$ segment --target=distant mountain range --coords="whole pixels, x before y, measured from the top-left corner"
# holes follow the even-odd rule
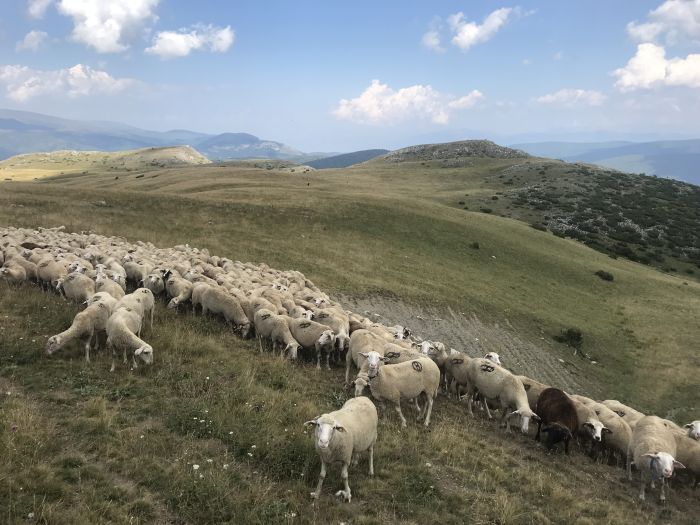
[[[0,109],[0,159],[23,153],[44,152],[63,150],[119,151],[150,147],[160,147],[184,144],[192,146],[211,160],[247,158],[257,158],[292,159],[305,156],[302,152],[276,141],[264,140],[248,133],[226,133],[214,135],[184,130],[173,130],[165,132],[150,131],[114,122],[84,121],[70,120],[29,112]]]
[[[308,162],[305,164],[317,169],[340,168],[347,167],[370,160],[379,156],[389,153],[389,150],[383,149],[371,149],[336,155],[322,158]]]
[[[513,146],[536,156],[555,158],[570,162],[584,162],[608,167],[626,172],[661,176],[700,185],[700,139],[687,140],[659,141],[637,143],[620,141],[595,143],[546,142],[515,144]]]

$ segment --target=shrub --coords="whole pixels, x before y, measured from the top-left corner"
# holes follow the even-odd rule
[[[458,204],[461,205],[465,205],[465,201],[459,201]]]
[[[499,200],[499,197],[495,195],[491,197],[491,200],[495,200],[493,201]]]
[[[596,275],[603,280],[608,281],[612,281],[614,280],[614,276],[610,273],[603,270],[599,270],[595,272],[595,276]]]
[[[479,248],[480,250],[480,246],[478,242],[474,242],[469,245],[470,248],[478,250]]]
[[[539,231],[547,231],[547,228],[541,224],[537,223],[532,223],[531,222],[530,227]]]
[[[492,213],[493,210],[490,208],[481,208],[480,211],[484,213]]]
[[[577,328],[572,327],[565,330],[562,330],[561,334],[554,337],[555,340],[566,345],[576,349],[576,350],[580,350],[583,340],[583,336],[581,331]]]

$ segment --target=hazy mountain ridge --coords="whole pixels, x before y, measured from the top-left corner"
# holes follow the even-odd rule
[[[317,169],[342,168],[368,161],[382,155],[389,153],[389,150],[383,149],[369,149],[326,157],[307,162],[308,165]]]
[[[687,140],[655,141],[638,143],[621,141],[596,143],[547,142],[514,144],[513,146],[524,150],[533,155],[559,159],[567,161],[592,163],[626,172],[646,174],[672,178],[700,185],[700,139]]]

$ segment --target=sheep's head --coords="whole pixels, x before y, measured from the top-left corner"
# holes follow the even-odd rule
[[[346,432],[345,428],[340,425],[333,419],[325,414],[321,416],[318,416],[312,420],[305,422],[305,426],[315,426],[316,447],[320,449],[327,449],[329,446],[335,432]]]
[[[525,434],[529,431],[529,422],[531,418],[536,421],[540,420],[539,416],[538,416],[528,408],[526,409],[516,410],[510,413],[507,417],[509,419],[515,417],[520,417],[520,422],[521,432]]]
[[[62,344],[62,339],[60,335],[54,335],[47,340],[46,347],[46,352],[49,356],[57,350],[61,348]]]
[[[335,337],[336,339],[335,333],[331,330],[324,330],[318,340],[319,344],[323,346],[333,346],[335,342]]]
[[[153,364],[153,348],[148,344],[144,344],[135,350],[134,355],[138,357],[147,365]]]
[[[603,434],[608,433],[612,433],[612,431],[605,427],[603,423],[596,419],[589,418],[582,426],[587,432],[592,440],[596,442],[601,442]]]
[[[700,419],[692,422],[685,425],[684,424],[684,428],[688,429],[688,436],[693,439],[700,441]]]
[[[65,278],[61,277],[55,280],[55,289],[59,292],[62,288]]]
[[[301,348],[301,346],[297,343],[292,342],[287,345],[284,350],[284,355],[286,355],[289,359],[293,360],[297,360],[298,353]]]
[[[561,424],[556,422],[547,426],[543,426],[541,430],[549,434],[551,443],[562,441],[567,439],[571,439],[573,436],[571,432],[568,428]]]
[[[420,345],[420,352],[426,355],[431,355],[435,353],[435,348],[432,342],[425,340],[427,341],[422,341]]]
[[[240,334],[243,339],[249,338],[248,337],[251,331],[251,326],[250,322],[239,325],[241,326],[240,327]]]
[[[374,351],[367,352],[360,353],[360,355],[366,358],[368,366],[368,377],[371,378],[375,377],[377,375],[379,368],[388,358],[381,356],[378,352]]]
[[[314,313],[310,310],[304,310],[301,316],[302,317],[307,319],[308,320],[313,320],[314,317]]]
[[[495,352],[489,352],[483,357],[501,366],[501,362],[499,354]]]
[[[368,377],[362,376],[358,376],[351,384],[355,391],[355,397],[359,397],[363,395],[365,390],[369,385]]]
[[[649,465],[652,475],[652,479],[669,478],[673,475],[674,468],[681,469],[687,468],[681,463],[674,459],[674,458],[671,454],[664,452],[658,452],[656,453],[648,453],[643,455],[644,458],[649,458]]]

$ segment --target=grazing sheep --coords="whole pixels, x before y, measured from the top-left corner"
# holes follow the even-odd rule
[[[276,346],[280,345],[280,356],[288,355],[290,359],[295,360],[301,345],[295,340],[290,331],[285,316],[275,314],[270,310],[264,309],[260,309],[255,312],[254,319],[254,324],[256,333],[259,338],[270,339],[272,346],[273,354]]]
[[[473,397],[476,388],[485,400],[496,400],[500,402],[502,412],[501,419],[501,426],[505,423],[506,431],[510,433],[510,420],[517,415],[521,420],[521,431],[527,434],[530,419],[540,419],[529,407],[526,393],[522,383],[511,373],[487,358],[475,358],[470,361],[467,367],[467,395]],[[467,403],[469,415],[473,415],[471,403],[469,397]],[[489,417],[488,405],[484,404]],[[514,410],[509,413],[510,408]]]
[[[676,441],[677,451],[676,459],[682,463],[686,467],[687,471],[693,478],[693,487],[697,486],[700,481],[700,443],[683,431],[673,429],[673,434]]]
[[[633,429],[637,421],[646,415],[616,400],[605,400],[600,403],[607,407],[624,419],[627,424]]]
[[[467,371],[468,365],[472,358],[465,354],[451,349],[448,359],[445,362],[445,392],[450,395],[452,384],[455,384],[455,389],[458,399],[461,395],[461,387],[465,387],[468,383],[468,378]]]
[[[112,361],[110,372],[114,372],[116,365],[116,353],[120,348],[123,352],[123,362],[127,365],[127,351],[133,351],[132,362],[132,368],[135,369],[138,367],[136,360],[137,356],[148,365],[152,364],[153,360],[153,347],[139,338],[136,333],[140,332],[142,321],[142,316],[139,312],[127,307],[118,307],[109,318],[106,325],[107,339],[107,347],[112,351]]]
[[[318,482],[315,491],[311,493],[311,498],[319,499],[326,474],[327,464],[338,462],[342,462],[341,475],[344,485],[344,489],[337,492],[336,497],[342,496],[347,502],[351,502],[351,492],[348,480],[348,468],[351,462],[355,464],[360,453],[369,452],[369,475],[374,476],[373,457],[373,451],[377,436],[378,417],[375,406],[368,398],[358,397],[347,400],[341,409],[320,415],[304,424],[315,427],[315,447],[320,457],[322,464]]]
[[[292,335],[297,342],[305,349],[315,349],[317,360],[317,369],[321,370],[321,357],[322,353],[326,353],[326,368],[330,370],[329,354],[333,351],[335,340],[335,336],[334,332],[324,325],[305,319],[295,319],[285,316]]]
[[[205,315],[209,312],[222,315],[228,323],[232,324],[235,330],[239,330],[242,338],[246,338],[250,330],[250,321],[246,315],[237,299],[220,288],[211,286],[203,291],[201,296],[202,314]]]
[[[595,447],[601,444],[605,433],[610,432],[599,419],[594,410],[590,405],[586,405],[573,396],[569,396],[572,400],[576,409],[579,422],[579,426],[577,434],[585,440],[591,440],[591,445],[589,453],[593,456]]]
[[[5,263],[7,264],[0,269],[0,276],[8,285],[16,285],[21,283],[27,280],[27,274],[23,266],[10,263]]]
[[[332,329],[336,336],[336,345],[339,352],[341,352],[349,350],[350,335],[349,318],[345,312],[339,308],[330,307],[322,309],[317,309],[313,315],[313,320]]]
[[[615,412],[600,402],[590,406],[594,411],[599,420],[603,423],[604,429],[601,434],[603,438],[603,446],[612,456],[619,457],[623,465],[632,435],[632,430],[625,420]]]
[[[157,273],[149,273],[143,281],[143,286],[149,289],[156,296],[157,296],[163,293],[165,289],[165,284],[161,275]]]
[[[349,380],[351,365],[354,364],[359,371],[366,370],[365,364],[366,360],[363,354],[374,351],[383,356],[384,352],[384,346],[385,340],[367,329],[360,329],[353,332],[350,336],[349,350],[346,355],[346,365],[345,384],[349,385]]]
[[[113,297],[118,300],[123,298],[126,294],[120,284],[107,277],[103,275],[98,275],[95,280],[95,292],[104,292],[108,293]]]
[[[424,426],[429,427],[433,403],[438,391],[440,379],[439,367],[430,359],[424,357],[393,365],[378,366],[385,358],[374,351],[364,355],[369,364],[368,373],[370,390],[374,398],[381,402],[390,401],[394,406],[401,420],[402,427],[406,427],[406,420],[403,415],[400,404],[401,400],[415,400],[417,409],[417,421],[424,419]],[[422,410],[418,405],[418,399],[423,396],[426,402]]]
[[[656,416],[646,416],[637,422],[634,429],[628,452],[627,471],[629,480],[631,480],[631,464],[635,465],[640,471],[641,485],[639,499],[644,501],[645,495],[647,471],[651,482],[651,488],[655,487],[655,481],[661,479],[660,501],[665,503],[665,481],[673,475],[674,468],[681,469],[686,468],[683,464],[675,459],[677,446],[672,429],[660,418]]]
[[[498,353],[494,352],[488,352],[484,357],[484,359],[488,359],[488,360],[492,361],[500,366],[502,366],[501,359]]]
[[[95,282],[90,278],[80,273],[75,272],[69,274],[64,278],[58,278],[56,288],[60,291],[62,291],[65,297],[78,303],[83,303],[89,299],[95,292]]]
[[[541,431],[548,432],[546,447],[551,450],[554,445],[560,441],[564,441],[565,453],[569,455],[569,442],[573,436],[577,431],[579,424],[576,410],[572,401],[563,391],[555,388],[545,388],[539,397],[536,407],[536,413],[539,417],[537,433],[535,437],[536,442],[540,440],[540,435]]]
[[[97,292],[87,300],[85,304],[89,306],[98,302],[105,304],[109,311],[110,315],[111,315],[116,307],[118,300],[111,295],[106,292]]]
[[[5,267],[20,266],[24,269],[26,276],[24,280],[35,281],[37,280],[37,265],[27,260],[21,256],[15,256],[6,260],[4,264]]]
[[[524,387],[527,394],[528,400],[529,405],[532,410],[536,409],[538,399],[542,392],[548,388],[550,388],[549,386],[534,380],[525,376],[516,376],[522,383]]]
[[[184,301],[190,300],[193,286],[191,282],[176,276],[166,277],[166,291],[168,296],[172,298],[168,304],[168,309],[175,309]]]
[[[95,342],[95,349],[97,349],[98,340],[97,335],[100,330],[105,330],[107,321],[110,315],[109,307],[105,304],[100,302],[96,302],[77,314],[76,315],[70,327],[66,330],[49,338],[46,345],[46,353],[50,355],[62,348],[68,343],[75,339],[79,339],[85,347],[85,358],[86,362],[90,362],[90,350],[94,336]]]
[[[37,265],[37,278],[42,289],[48,289],[54,287],[54,289],[59,278],[65,278],[68,273],[64,265],[51,259],[43,261]]]

